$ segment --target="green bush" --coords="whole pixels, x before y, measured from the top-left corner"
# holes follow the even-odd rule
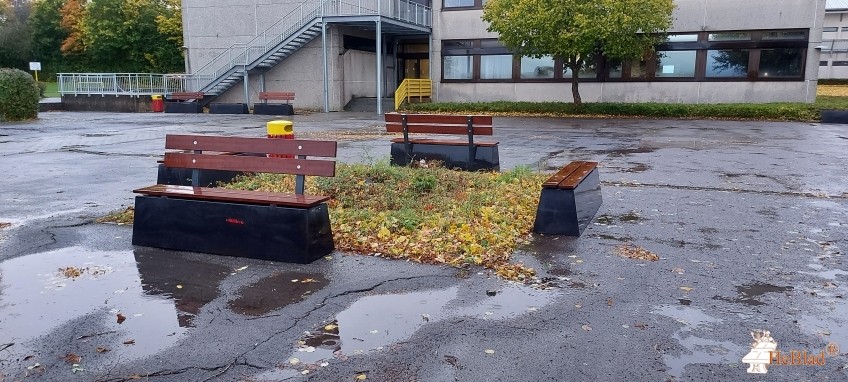
[[[23,71],[16,69],[0,68],[0,121],[11,121],[32,119],[37,117],[40,92],[38,85],[31,75]]]

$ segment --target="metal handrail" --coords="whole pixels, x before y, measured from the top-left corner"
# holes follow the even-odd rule
[[[246,43],[235,43],[192,74],[103,73],[58,73],[60,94],[142,95],[159,94],[186,91],[201,91],[229,72],[238,68],[251,69],[282,43],[297,36],[304,28],[321,22],[323,17],[344,16],[381,16],[425,27],[430,27],[432,19],[430,7],[407,0],[306,0],[268,28]]]

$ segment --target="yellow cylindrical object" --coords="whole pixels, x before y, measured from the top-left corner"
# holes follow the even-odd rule
[[[277,136],[293,135],[294,132],[293,127],[293,122],[286,120],[276,120],[267,122],[266,126],[268,137]]]
[[[151,95],[152,100],[162,100],[162,95]]]

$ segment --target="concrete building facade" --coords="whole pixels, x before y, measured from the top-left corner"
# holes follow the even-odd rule
[[[824,79],[848,79],[848,0],[827,0],[826,9],[822,31],[821,57],[819,63],[819,78]]]
[[[223,0],[212,3],[199,0],[182,0],[188,73],[194,73],[223,54],[232,54],[275,23],[310,8],[303,4],[318,4],[325,8],[324,36],[319,35],[270,68],[248,70],[246,84],[243,78],[217,97],[223,102],[256,102],[259,90],[297,92],[296,107],[339,111],[354,97],[390,96],[403,78],[432,78],[435,101],[571,101],[570,74],[556,57],[536,59],[515,56],[499,43],[496,34],[487,31],[487,24],[481,19],[484,0],[334,0]],[[674,24],[667,43],[659,47],[657,56],[641,62],[616,62],[600,58],[581,72],[581,96],[585,102],[675,102],[686,103],[814,101],[818,76],[826,0],[675,0]],[[374,2],[373,9],[392,8],[387,14],[408,16],[367,18],[340,9],[364,9],[362,3]],[[427,22],[410,21],[412,5],[429,13]],[[325,11],[328,5],[337,11]]]

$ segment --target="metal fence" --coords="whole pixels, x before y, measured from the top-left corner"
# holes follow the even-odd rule
[[[142,73],[58,73],[58,80],[59,94],[64,95],[121,95],[138,96],[156,94],[166,94],[182,91],[186,88],[182,82],[170,80],[171,75]]]

